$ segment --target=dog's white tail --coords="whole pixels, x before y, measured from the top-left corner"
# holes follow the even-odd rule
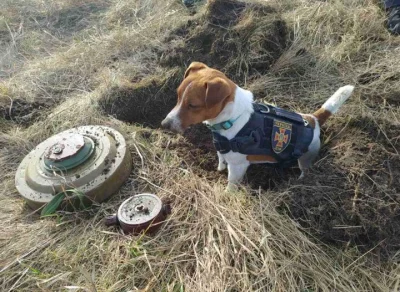
[[[351,95],[355,87],[351,85],[347,85],[340,88],[324,103],[320,109],[313,113],[313,114],[317,119],[319,123],[320,126],[324,124],[326,121],[331,115],[336,113],[343,104]]]

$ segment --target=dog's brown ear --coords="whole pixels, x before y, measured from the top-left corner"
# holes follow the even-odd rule
[[[184,77],[185,78],[192,73],[206,68],[208,67],[203,63],[199,62],[192,62],[185,72]]]
[[[227,81],[219,77],[217,77],[205,83],[206,91],[205,99],[206,107],[209,107],[217,104],[221,102],[231,95],[232,94],[232,90],[230,86]]]

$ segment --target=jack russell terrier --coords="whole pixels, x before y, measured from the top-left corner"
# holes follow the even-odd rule
[[[204,123],[212,132],[214,145],[217,151],[219,161],[218,172],[228,168],[228,189],[235,188],[241,181],[244,176],[249,165],[255,163],[267,163],[280,167],[292,166],[297,160],[301,173],[299,179],[303,178],[305,173],[319,153],[320,145],[320,128],[331,115],[336,113],[341,106],[352,94],[354,87],[349,85],[340,88],[316,111],[312,114],[301,114],[284,110],[270,105],[253,103],[253,94],[249,91],[241,88],[219,71],[211,68],[200,62],[193,62],[185,72],[184,79],[178,88],[178,99],[177,104],[162,122],[162,127],[175,132],[182,132],[190,126],[199,123]]]

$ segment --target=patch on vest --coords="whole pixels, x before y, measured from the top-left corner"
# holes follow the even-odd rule
[[[278,154],[284,151],[289,144],[291,139],[292,129],[292,124],[274,119],[273,127],[272,132],[272,148],[274,152]]]

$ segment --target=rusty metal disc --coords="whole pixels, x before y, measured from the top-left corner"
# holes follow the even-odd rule
[[[57,135],[57,141],[45,151],[44,158],[44,167],[49,171],[53,171],[60,172],[69,170],[82,164],[93,154],[95,148],[94,141],[90,137],[86,137],[80,134],[72,133],[74,134],[61,135]]]
[[[85,143],[83,135],[76,133],[66,133],[60,134],[55,136],[55,143],[46,150],[45,155],[46,159],[53,161],[61,161],[74,156],[83,148]]]
[[[145,232],[150,234],[158,230],[166,218],[171,212],[171,207],[169,203],[164,203],[156,195],[146,193],[142,194],[136,195],[124,201],[120,206],[117,213],[106,218],[104,223],[108,226],[119,225],[125,233],[139,234]]]
[[[152,194],[148,194],[143,194],[137,195],[128,199],[121,204],[118,210],[118,220],[123,223],[131,225],[139,225],[151,222],[153,220],[158,216],[162,209],[163,205],[161,200],[156,196]]]
[[[72,189],[84,194],[88,201],[101,202],[116,192],[129,175],[132,167],[130,155],[125,140],[121,134],[112,128],[101,126],[83,126],[65,131],[51,137],[40,144],[25,157],[18,168],[15,179],[17,189],[31,207],[36,209],[49,202],[56,193]]]

